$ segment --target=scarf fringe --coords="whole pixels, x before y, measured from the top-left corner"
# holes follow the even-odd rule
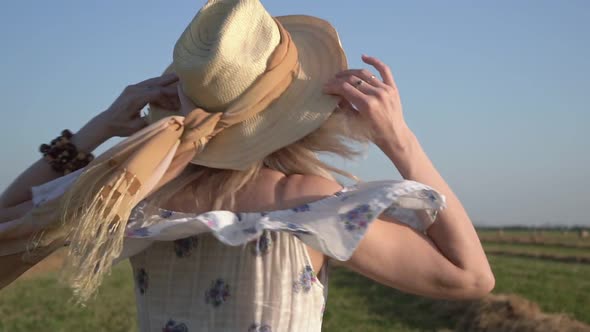
[[[71,285],[78,302],[83,303],[92,297],[105,276],[110,273],[113,262],[122,251],[126,225],[130,212],[136,204],[136,192],[139,185],[134,176],[125,170],[117,170],[115,166],[98,165],[84,173],[73,189],[68,192],[62,203],[64,207],[77,207],[73,209],[64,208],[62,217],[63,223],[69,231],[67,239],[70,244],[67,258],[63,271],[62,278]],[[99,186],[102,183],[112,183],[112,185]]]

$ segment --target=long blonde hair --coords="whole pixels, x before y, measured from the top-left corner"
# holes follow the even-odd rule
[[[236,193],[254,179],[264,167],[278,171],[286,175],[296,174],[321,176],[327,179],[336,180],[335,175],[339,175],[355,181],[360,181],[355,175],[330,165],[319,159],[318,154],[327,154],[350,160],[362,154],[371,138],[371,133],[367,126],[356,113],[356,111],[349,108],[337,108],[325,122],[316,130],[299,140],[274,152],[244,171],[217,169],[196,165],[189,165],[185,171],[154,194],[151,199],[157,205],[169,201],[176,193],[198,182],[199,193],[206,193],[205,197],[199,196],[203,201],[195,200],[195,207],[201,210],[233,209],[236,201]]]

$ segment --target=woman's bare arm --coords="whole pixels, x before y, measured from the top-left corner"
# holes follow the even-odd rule
[[[454,266],[478,276],[482,280],[482,284],[493,284],[493,275],[475,229],[469,217],[460,201],[436,169],[412,133],[408,130],[408,137],[404,146],[393,144],[387,144],[382,146],[383,151],[390,159],[404,178],[420,182],[431,186],[446,197],[447,208],[438,214],[436,222],[427,230],[428,236],[437,247]]]
[[[398,223],[394,220],[383,218],[370,226],[368,232],[350,261],[344,263],[349,267],[383,283],[402,290],[430,297],[459,299],[476,298],[488,293],[493,289],[495,280],[487,259],[471,221],[461,203],[434,167],[412,134],[408,133],[409,138],[405,147],[390,145],[385,151],[404,178],[414,180],[431,186],[446,197],[447,208],[438,214],[436,222],[428,228],[426,236]]]
[[[381,282],[403,290],[435,297],[458,298],[470,298],[480,296],[490,291],[494,285],[494,278],[488,262],[472,223],[459,200],[433,165],[415,137],[404,121],[400,98],[392,75],[388,67],[376,58],[363,57],[363,61],[375,67],[381,75],[382,82],[366,70],[348,70],[340,73],[326,85],[325,92],[341,96],[359,110],[359,117],[369,122],[374,133],[374,142],[389,158],[404,178],[427,184],[446,196],[447,208],[437,216],[437,221],[428,229],[426,237],[395,222],[378,221],[370,226],[367,233],[350,261],[346,262],[347,266]]]
[[[0,208],[6,208],[13,207],[27,201],[31,200],[31,193],[30,188],[50,181],[63,175],[53,170],[49,164],[41,158],[34,163],[16,178],[13,182],[3,193],[0,197]],[[72,143],[81,151],[89,153],[108,139],[108,133],[105,129],[100,116],[93,119],[88,123],[72,137]]]
[[[176,86],[178,78],[174,75],[165,75],[160,77],[152,78],[137,84],[128,86],[109,108],[92,119],[72,137],[72,141],[80,151],[91,152],[100,145],[112,137],[117,136],[127,137],[131,135],[146,125],[145,121],[140,116],[140,112],[146,104],[153,103],[161,106],[166,109],[177,109],[179,105]],[[0,197],[0,210],[2,215],[9,214],[9,209],[31,200],[31,187],[45,183],[61,176],[50,167],[48,163],[41,159],[34,163],[17,177],[13,182],[3,193]]]

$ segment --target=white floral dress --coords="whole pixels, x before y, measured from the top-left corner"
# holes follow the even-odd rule
[[[305,244],[336,260],[344,261],[350,258],[370,223],[383,213],[389,215],[419,231],[424,231],[434,220],[437,212],[444,207],[444,197],[426,185],[411,181],[391,181],[361,183],[348,187],[329,197],[290,209],[251,213],[235,213],[228,211],[215,211],[199,214],[182,213],[150,207],[148,203],[141,203],[134,210],[128,224],[124,248],[119,260],[130,258],[134,274],[139,327],[141,331],[183,332],[187,331],[308,332],[321,331],[322,316],[327,298],[327,266],[323,267],[318,275],[314,272]],[[60,194],[73,180],[73,176],[33,188],[34,204]]]

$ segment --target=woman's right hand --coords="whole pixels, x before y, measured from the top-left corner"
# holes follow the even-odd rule
[[[147,125],[146,121],[142,118],[140,112],[148,104],[152,104],[163,109],[174,110],[179,108],[180,104],[177,92],[177,87],[178,77],[174,74],[169,74],[158,77],[151,78],[142,82],[126,87],[121,94],[113,103],[109,108],[98,116],[100,129],[104,130],[111,137],[117,136],[122,137],[130,136]]]
[[[140,112],[149,102],[165,109],[174,110],[180,108],[176,87],[178,79],[175,75],[164,75],[159,77],[149,79],[134,85],[128,86],[108,109],[93,118],[74,134],[71,140],[80,152],[91,153],[99,146],[112,137],[117,136],[130,136],[147,125]],[[18,177],[4,192],[0,197],[0,223],[20,212],[26,213],[30,207],[31,193],[31,187],[40,185],[63,175],[54,171],[42,157]]]
[[[73,136],[72,141],[79,151],[91,152],[103,143],[113,137],[128,137],[145,127],[147,123],[140,113],[143,108],[148,104],[153,104],[164,109],[175,110],[180,107],[180,103],[178,99],[177,88],[178,77],[172,73],[158,77],[152,78],[130,86],[126,87],[121,94],[108,109],[104,111],[92,119]]]

